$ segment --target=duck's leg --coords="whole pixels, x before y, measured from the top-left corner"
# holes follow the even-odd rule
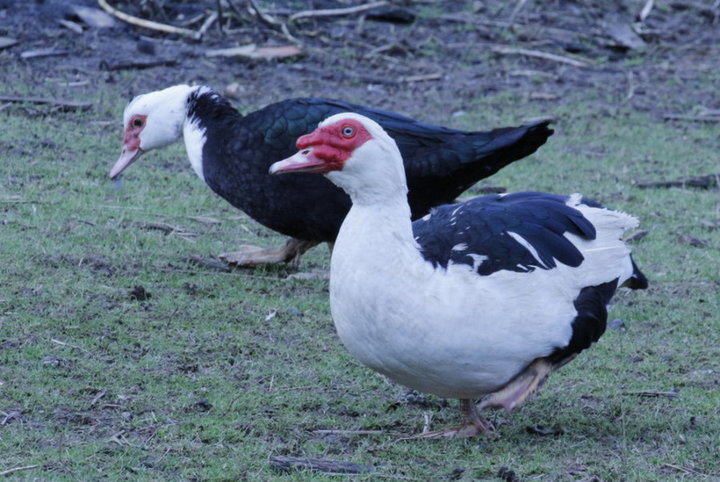
[[[453,437],[462,438],[466,438],[475,436],[481,434],[494,432],[494,428],[491,423],[479,415],[474,401],[469,399],[462,399],[461,401],[465,424],[459,427],[417,434],[407,439],[434,438]]]
[[[308,241],[291,238],[281,247],[265,248],[247,245],[243,246],[237,251],[218,255],[221,260],[230,265],[240,267],[250,267],[264,264],[283,263],[285,262],[294,267],[298,266],[302,255],[308,250],[320,243],[316,241]]]
[[[493,408],[503,408],[507,411],[511,411],[515,407],[521,404],[533,393],[541,386],[555,367],[554,365],[544,358],[539,358],[534,361],[501,389],[487,396],[478,406],[480,410],[488,407]]]

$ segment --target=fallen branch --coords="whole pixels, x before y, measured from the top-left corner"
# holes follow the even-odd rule
[[[152,30],[189,37],[195,40],[200,40],[203,35],[200,33],[189,29],[181,28],[143,19],[127,14],[115,8],[108,4],[107,0],[98,0],[98,5],[107,12],[120,20],[133,25]]]
[[[699,176],[666,181],[645,182],[636,184],[638,188],[657,188],[680,187],[693,187],[705,189],[709,189],[720,186],[720,174],[711,174],[709,175]]]
[[[78,110],[87,110],[92,107],[92,103],[77,101],[70,101],[37,97],[25,97],[5,95],[0,95],[0,102],[10,102],[21,103],[25,102],[37,104],[45,104],[59,107],[63,110],[71,111]]]
[[[586,61],[536,50],[504,46],[492,46],[491,48],[493,52],[505,55],[521,55],[529,57],[537,58],[570,65],[577,67],[589,67],[590,63]]]
[[[288,18],[288,22],[291,23],[302,18],[326,17],[331,16],[342,16],[360,13],[382,6],[388,5],[387,1],[382,0],[358,6],[344,8],[330,9],[308,10],[299,12],[292,15]]]
[[[0,476],[4,476],[13,473],[21,471],[26,470],[32,469],[41,466],[38,464],[34,464],[36,465],[32,465],[17,467],[0,471]]]
[[[272,468],[279,472],[288,472],[292,469],[301,470],[310,470],[324,473],[335,474],[355,474],[371,472],[374,467],[360,465],[354,463],[328,459],[324,459],[300,457],[278,456],[274,456],[269,459]]]

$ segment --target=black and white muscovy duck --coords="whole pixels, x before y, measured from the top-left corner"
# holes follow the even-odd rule
[[[541,121],[518,127],[496,129],[488,132],[465,132],[423,123],[393,113],[332,100],[305,98],[285,100],[243,116],[216,92],[205,86],[178,85],[136,97],[125,109],[122,154],[109,174],[114,178],[147,151],[169,145],[183,136],[190,162],[196,173],[220,196],[266,227],[293,238],[283,248],[265,249],[246,246],[239,251],[220,256],[229,263],[239,265],[293,261],[309,248],[321,242],[333,242],[350,205],[348,195],[327,180],[318,176],[277,177],[267,175],[269,165],[294,153],[296,139],[314,129],[320,121],[335,113],[353,111],[375,119],[395,138],[403,154],[410,189],[409,199],[414,219],[424,215],[432,206],[450,202],[480,179],[489,176],[514,161],[531,154],[544,143],[553,132],[548,126],[549,121]]]
[[[621,239],[624,231],[637,225],[637,220],[628,214],[609,210],[576,194],[569,196],[532,192],[486,196],[433,209],[427,216],[412,223],[401,154],[392,138],[376,122],[352,112],[331,116],[312,133],[297,140],[298,154],[272,165],[270,173],[300,172],[321,173],[348,193],[354,203],[341,228],[332,253],[330,275],[330,307],[337,331],[348,350],[367,366],[406,386],[443,397],[461,399],[467,422],[459,428],[434,432],[420,436],[470,436],[490,430],[492,425],[478,414],[478,408],[501,407],[509,410],[523,402],[552,372],[598,340],[606,328],[607,305],[619,285],[642,290],[648,282],[631,258],[630,250]],[[474,400],[485,397],[477,407]]]

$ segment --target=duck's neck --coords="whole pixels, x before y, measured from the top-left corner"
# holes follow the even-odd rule
[[[228,121],[240,116],[239,112],[225,99],[207,86],[198,86],[188,95],[187,106],[187,113],[183,129],[184,140],[189,160],[194,171],[202,180],[206,181],[203,156],[205,143],[207,142],[209,129],[226,131]],[[228,131],[227,136],[220,136],[226,139],[232,137]],[[215,126],[219,123],[226,124],[221,126]]]
[[[423,262],[413,236],[410,210],[405,195],[388,199],[382,203],[373,203],[363,204],[353,199],[353,206],[343,222],[333,250],[332,271],[354,269],[359,266],[372,272],[380,272],[390,269],[402,259],[402,264]]]

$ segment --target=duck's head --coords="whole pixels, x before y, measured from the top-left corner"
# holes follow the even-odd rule
[[[198,88],[185,85],[177,85],[165,89],[137,96],[126,107],[123,115],[124,131],[121,156],[110,171],[110,176],[113,180],[124,170],[146,152],[150,150],[163,147],[172,143],[180,137],[187,112],[188,96]]]
[[[374,121],[356,113],[341,113],[332,116],[323,121],[314,132],[298,138],[296,145],[300,152],[291,157],[273,164],[270,168],[270,174],[297,172],[325,174],[331,181],[346,191],[357,202],[356,196],[371,194],[406,192],[406,181],[401,155],[394,140]]]

